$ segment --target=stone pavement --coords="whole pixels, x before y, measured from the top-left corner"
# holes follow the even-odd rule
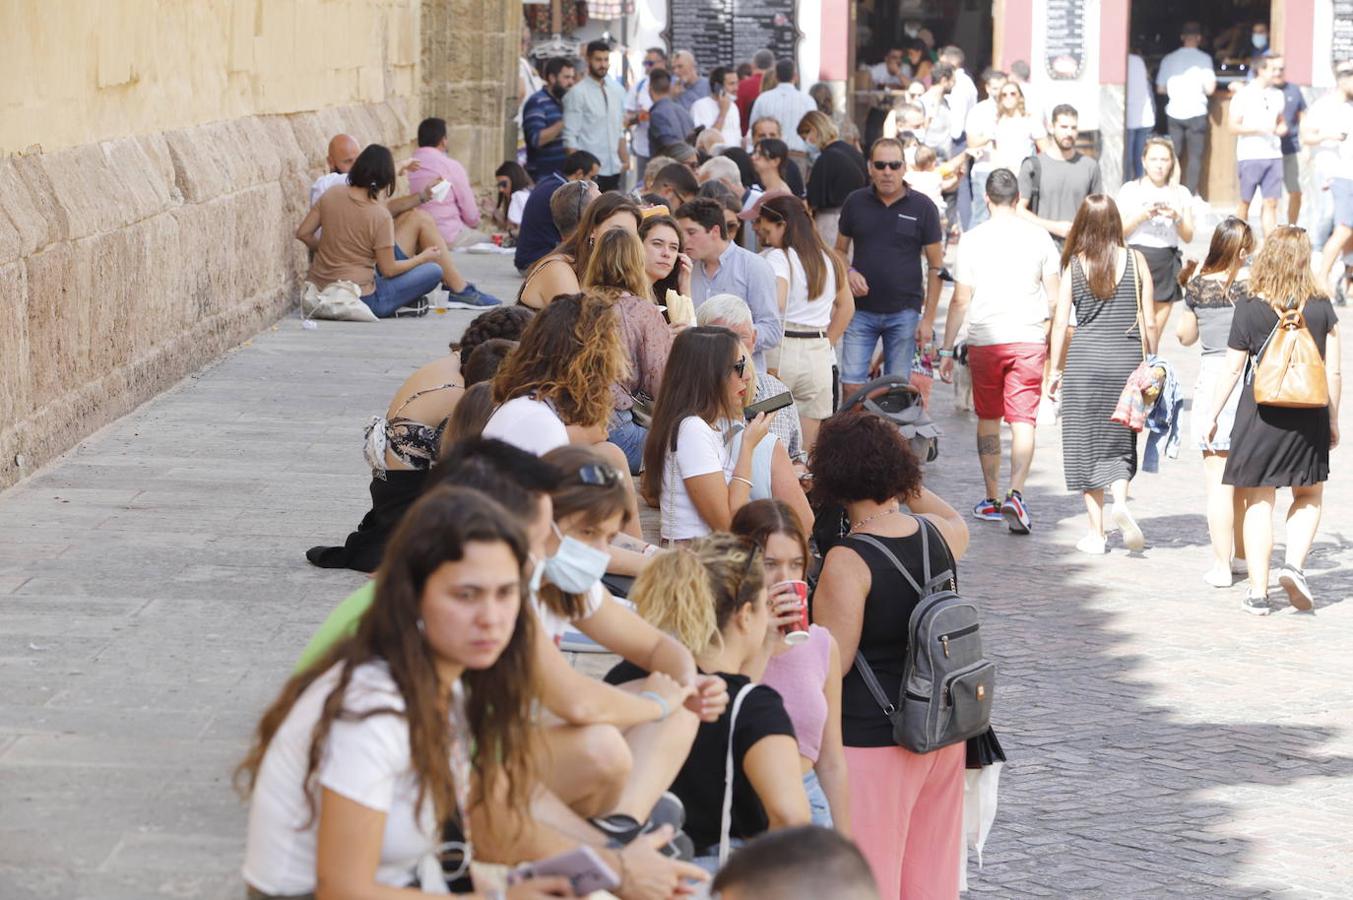
[[[472,314],[454,312],[445,317],[302,329],[293,317],[83,443],[58,462],[0,497],[0,898],[237,898],[245,813],[229,782],[261,709],[271,700],[314,626],[363,576],[310,568],[304,548],[341,539],[367,506],[360,431],[409,371],[441,352]],[[969,872],[972,892],[995,896],[1346,896],[1353,891],[1353,669],[1348,650],[1353,613],[1353,488],[1347,478],[1350,450],[1337,450],[1325,525],[1310,565],[1318,615],[1251,618],[1238,609],[1242,586],[1223,592],[1203,585],[1207,543],[1199,459],[1190,452],[1135,483],[1135,508],[1151,546],[1133,559],[1118,544],[1103,560],[1077,555],[1081,501],[1062,490],[1057,430],[1047,428],[1028,494],[1037,530],[1025,539],[975,521],[973,545],[962,565],[965,592],[985,603],[989,651],[1000,663],[996,724],[1010,759],[983,869]],[[928,481],[959,508],[971,506],[980,490],[970,414],[952,414],[949,389],[937,384],[933,400],[946,435]],[[512,297],[516,280],[505,260],[459,256],[468,275],[500,296]],[[1192,352],[1173,347],[1189,382],[1197,368]]]

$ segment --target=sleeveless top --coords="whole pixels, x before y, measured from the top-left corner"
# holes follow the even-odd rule
[[[769,660],[761,683],[773,688],[780,694],[787,712],[793,724],[800,755],[815,762],[818,758],[828,713],[828,707],[824,689],[830,666],[830,631],[818,625],[811,625],[809,640]]]

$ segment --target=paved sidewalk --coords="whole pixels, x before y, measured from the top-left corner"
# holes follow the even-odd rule
[[[364,325],[326,324],[307,332],[292,318],[93,437],[52,466],[0,497],[0,898],[238,898],[245,815],[228,778],[264,705],[272,699],[312,628],[363,576],[313,569],[302,558],[308,545],[340,540],[367,507],[360,432],[410,370],[441,352],[472,313]],[[1191,452],[1135,484],[1135,507],[1151,546],[1133,559],[1119,545],[1103,560],[1077,555],[1081,502],[1062,490],[1056,429],[1046,432],[1028,496],[1037,525],[1028,539],[973,521],[974,543],[963,565],[965,592],[984,600],[990,652],[1001,662],[996,723],[1010,758],[983,870],[969,873],[973,892],[997,896],[1347,896],[1353,880],[1353,676],[1349,636],[1353,618],[1353,494],[1347,449],[1337,451],[1325,525],[1310,566],[1319,614],[1252,619],[1237,608],[1243,587],[1221,592],[1201,583],[1207,546],[1199,459]],[[971,506],[980,490],[970,414],[952,415],[949,389],[937,384],[934,399],[946,436],[929,482],[959,508]],[[510,299],[516,280],[505,260],[461,256],[456,261],[481,286]],[[1197,359],[1176,347],[1172,352],[1192,379]]]

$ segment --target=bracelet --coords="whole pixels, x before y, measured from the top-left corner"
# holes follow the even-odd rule
[[[948,349],[942,348],[938,351],[938,355],[942,358],[951,358],[955,356],[955,351],[952,349]]]
[[[670,707],[664,698],[656,692],[649,690],[640,691],[638,696],[650,699],[657,703],[661,709],[661,714],[658,721],[665,721],[668,717],[670,713]]]
[[[748,478],[742,476],[732,475],[730,480],[745,483],[749,489],[754,488],[753,482]]]

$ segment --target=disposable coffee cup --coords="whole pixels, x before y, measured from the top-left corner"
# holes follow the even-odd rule
[[[447,198],[451,188],[449,182],[442,181],[431,187],[431,194],[434,201],[441,202]]]
[[[776,594],[783,585],[790,585],[797,596],[799,603],[798,617],[795,622],[780,628],[784,641],[791,646],[806,642],[809,638],[808,606],[807,601],[808,586],[806,582],[799,580],[789,580],[772,585],[771,594]]]

